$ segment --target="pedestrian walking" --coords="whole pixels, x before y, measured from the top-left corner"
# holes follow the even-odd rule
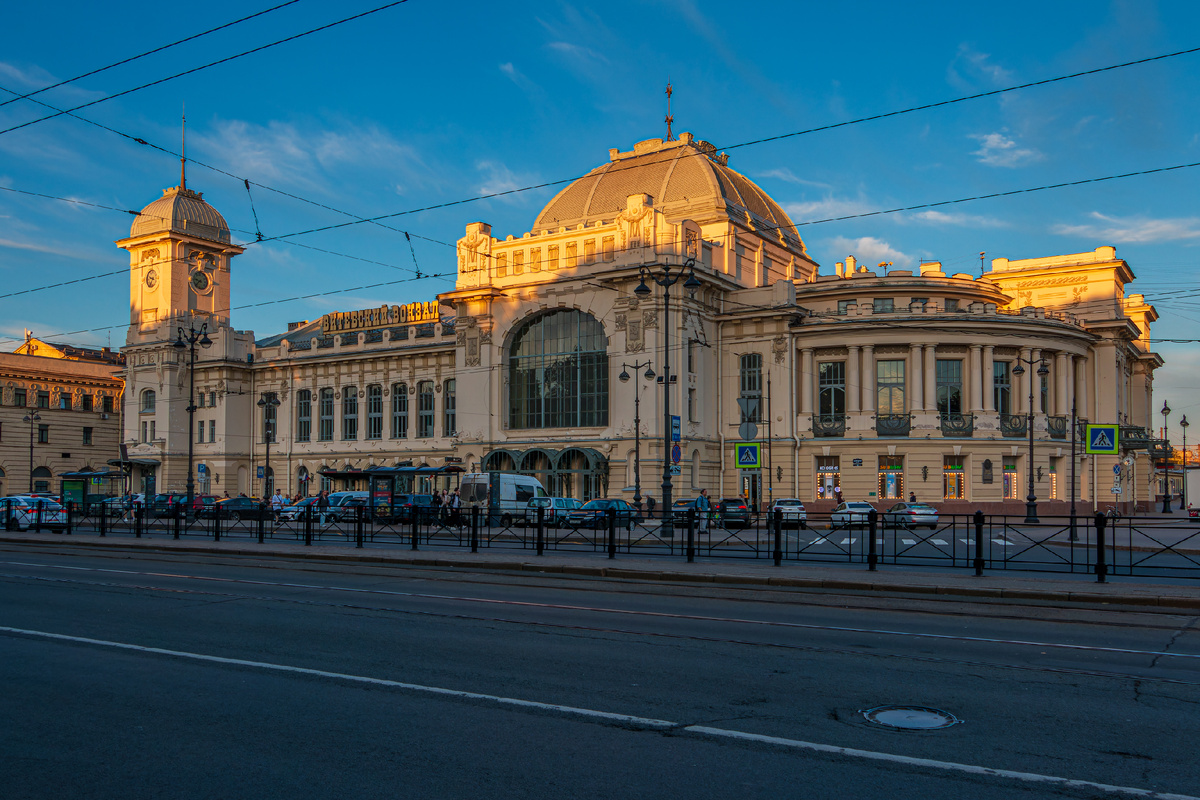
[[[646,501],[648,512],[648,516],[652,518],[653,516],[656,505],[656,502],[652,496],[647,496]]]
[[[329,492],[322,490],[317,499],[316,503],[318,514],[318,520],[320,524],[324,524],[329,505]]]
[[[699,524],[698,528],[700,532],[706,532],[708,527],[710,504],[706,488],[701,490],[698,498],[696,504],[697,511],[699,515]]]
[[[916,503],[917,501],[915,494],[915,492],[910,491],[909,498],[909,502],[912,503]]]
[[[277,488],[275,494],[271,497],[270,502],[272,513],[273,522],[277,524],[279,522],[280,514],[286,502],[282,494],[281,490]]]
[[[450,512],[450,524],[456,527],[461,527],[461,497],[458,489],[455,489],[449,498]]]

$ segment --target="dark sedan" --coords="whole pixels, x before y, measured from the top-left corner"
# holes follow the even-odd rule
[[[738,498],[725,498],[720,501],[718,508],[721,527],[730,528],[746,528],[750,522],[750,510],[745,500]]]
[[[218,518],[224,520],[236,521],[245,520],[272,519],[273,513],[269,504],[263,504],[256,500],[248,497],[234,497],[220,500],[199,510],[199,517],[209,519]]]
[[[642,518],[637,509],[626,501],[617,499],[595,499],[584,504],[581,508],[570,511],[567,517],[567,526],[577,528],[603,528],[608,526],[608,517],[610,509],[615,512],[617,527],[631,528],[634,524],[642,522]]]

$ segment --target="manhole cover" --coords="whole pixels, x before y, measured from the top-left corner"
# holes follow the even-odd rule
[[[881,706],[862,712],[868,721],[888,727],[902,729],[933,730],[949,727],[961,721],[948,712],[931,708],[912,706]]]

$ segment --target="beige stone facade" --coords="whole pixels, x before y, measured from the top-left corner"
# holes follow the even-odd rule
[[[675,496],[747,494],[759,502],[792,495],[821,507],[835,492],[883,505],[908,493],[951,509],[1023,507],[1030,462],[1025,422],[1032,387],[1035,493],[1041,501],[1067,498],[1071,463],[1070,416],[1126,426],[1132,464],[1121,477],[1125,500],[1144,499],[1153,370],[1162,363],[1148,344],[1154,309],[1125,289],[1134,275],[1113,249],[1027,261],[996,260],[982,278],[945,274],[937,263],[912,271],[859,266],[852,256],[822,276],[785,212],[708,144],[684,133],[677,141],[644,141],[569,185],[545,207],[528,233],[498,237],[485,222],[470,223],[457,246],[457,287],[421,304],[362,310],[299,324],[263,340],[228,326],[232,247],[224,220],[194,192],[170,190],[119,244],[131,252],[132,315],[128,343],[125,441],[159,489],[184,487],[191,436],[200,490],[261,495],[271,425],[269,470],[287,493],[311,493],[325,472],[338,472],[333,488],[356,484],[354,471],[400,463],[536,473],[552,492],[577,496],[634,496],[635,392],[640,393],[640,492],[658,498],[664,461],[664,384],[680,426]],[[189,369],[174,340],[205,323],[214,345],[197,353],[195,426],[187,426]],[[1111,500],[1112,459],[1078,459],[1079,497]],[[742,469],[734,460],[743,432],[762,444],[760,466]],[[157,264],[160,289],[147,291],[147,263]],[[675,279],[667,309],[659,279]],[[647,360],[657,377],[643,378]],[[277,410],[257,403],[278,398]]]

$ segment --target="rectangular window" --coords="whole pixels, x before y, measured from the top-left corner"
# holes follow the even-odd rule
[[[157,440],[156,431],[156,422],[152,419],[149,423],[149,430],[150,440],[153,441]]]
[[[1005,499],[1019,499],[1020,484],[1015,461],[1005,460],[1003,464],[1003,490]]]
[[[566,266],[569,268],[575,268],[578,264],[578,246],[576,242],[571,242],[566,245]]]
[[[761,354],[747,354],[740,357],[740,398],[749,401],[744,403],[739,403],[741,422],[752,422],[757,423],[762,420],[762,358]]]
[[[697,395],[696,389],[692,388],[688,388],[688,418],[689,422],[698,422]]]
[[[114,413],[114,398],[110,396],[106,396],[102,398],[102,411],[109,414]]]
[[[202,420],[197,422],[196,442],[201,443],[205,441],[204,435],[205,425],[205,421]]]
[[[334,429],[334,393],[332,388],[320,389],[318,407],[319,420],[318,435],[318,441],[332,441]]]
[[[695,352],[697,343],[693,340],[689,340],[687,347],[687,372],[690,374],[696,374],[696,363]]]
[[[547,254],[546,269],[552,271],[558,269],[559,253],[559,245],[550,245],[547,249]]]
[[[370,385],[367,389],[367,424],[366,439],[371,440],[382,439],[383,411],[383,404],[382,385]]]
[[[615,260],[615,238],[612,236],[606,236],[602,238],[602,253],[603,261],[607,262],[611,262]]]
[[[37,443],[46,444],[49,442],[49,424],[39,424],[37,434]]]
[[[836,500],[840,491],[840,458],[836,456],[817,456],[816,494],[818,499]]]
[[[58,408],[61,410],[72,410],[72,400],[70,395],[65,392],[61,392],[59,398]]]
[[[890,298],[873,298],[873,313],[886,313],[894,311],[894,299],[889,297]]]
[[[216,391],[211,391],[208,395],[208,406],[212,407],[216,405]]]
[[[1040,400],[1040,411],[1046,414],[1049,407],[1049,374],[1040,376],[1040,390],[1039,394]]]
[[[903,456],[887,456],[879,455],[878,460],[878,497],[882,500],[895,500],[904,498]]]
[[[82,445],[93,445],[93,427],[84,427],[82,430]]]
[[[962,360],[936,359],[936,401],[939,414],[944,415],[962,415]]]
[[[770,274],[772,263],[768,254],[764,252],[762,256],[761,269],[760,286],[766,286],[770,284]]]
[[[148,434],[148,422],[144,421],[141,424],[141,434],[140,441],[144,443],[149,441]]]
[[[418,385],[418,421],[417,438],[430,438],[434,436],[435,411],[434,385],[433,381],[421,381]]]
[[[906,414],[905,381],[905,370],[906,362],[902,360],[881,360],[876,362],[877,382],[877,414]]]
[[[585,240],[584,247],[584,264],[591,264],[595,262],[596,246],[594,239]]]
[[[818,412],[821,417],[832,420],[841,418],[845,413],[846,407],[845,403],[846,397],[845,362],[822,362],[818,364]]]
[[[215,442],[216,430],[216,420],[209,420],[209,436],[208,441],[211,443]]]
[[[507,276],[507,266],[508,262],[507,258],[507,254],[498,254],[495,259],[496,265],[496,273],[497,277],[503,277]]]
[[[392,385],[392,415],[391,438],[396,439],[402,439],[407,438],[408,430],[408,396],[406,384],[400,383]]]
[[[84,393],[81,397],[81,407],[83,411],[90,412],[94,410],[94,404],[93,395],[89,393]]]
[[[745,248],[742,244],[735,243],[734,250],[735,262],[734,277],[739,280],[742,278],[743,270],[743,265],[745,258]]]
[[[311,390],[304,389],[297,392],[297,425],[296,442],[309,442],[311,438],[312,418],[312,397]]]
[[[48,409],[50,405],[49,401],[50,399],[50,394],[46,391],[38,391],[36,398],[36,407],[42,409]]]
[[[14,405],[18,407],[23,407],[27,406],[27,395],[25,389],[14,389]]]
[[[839,300],[837,313],[840,315],[847,315],[849,305],[857,305],[857,300],[853,299],[849,299],[845,300]]]
[[[513,268],[513,275],[519,275],[524,273],[524,251],[517,250],[513,252],[512,264]]]
[[[358,437],[358,396],[356,387],[348,387],[344,389],[342,408],[343,428],[342,436],[343,440],[354,440]]]
[[[948,312],[956,312],[960,310],[960,301],[957,299],[946,299],[945,304],[945,310]]]
[[[453,379],[445,381],[443,389],[444,431],[445,436],[453,436],[457,434],[456,423],[456,381]]]
[[[995,361],[993,365],[994,387],[994,408],[998,413],[1007,414],[1011,413],[1011,371],[1009,362]]]
[[[963,456],[944,456],[943,462],[944,498],[948,500],[960,500],[965,499],[965,481],[964,460]]]

